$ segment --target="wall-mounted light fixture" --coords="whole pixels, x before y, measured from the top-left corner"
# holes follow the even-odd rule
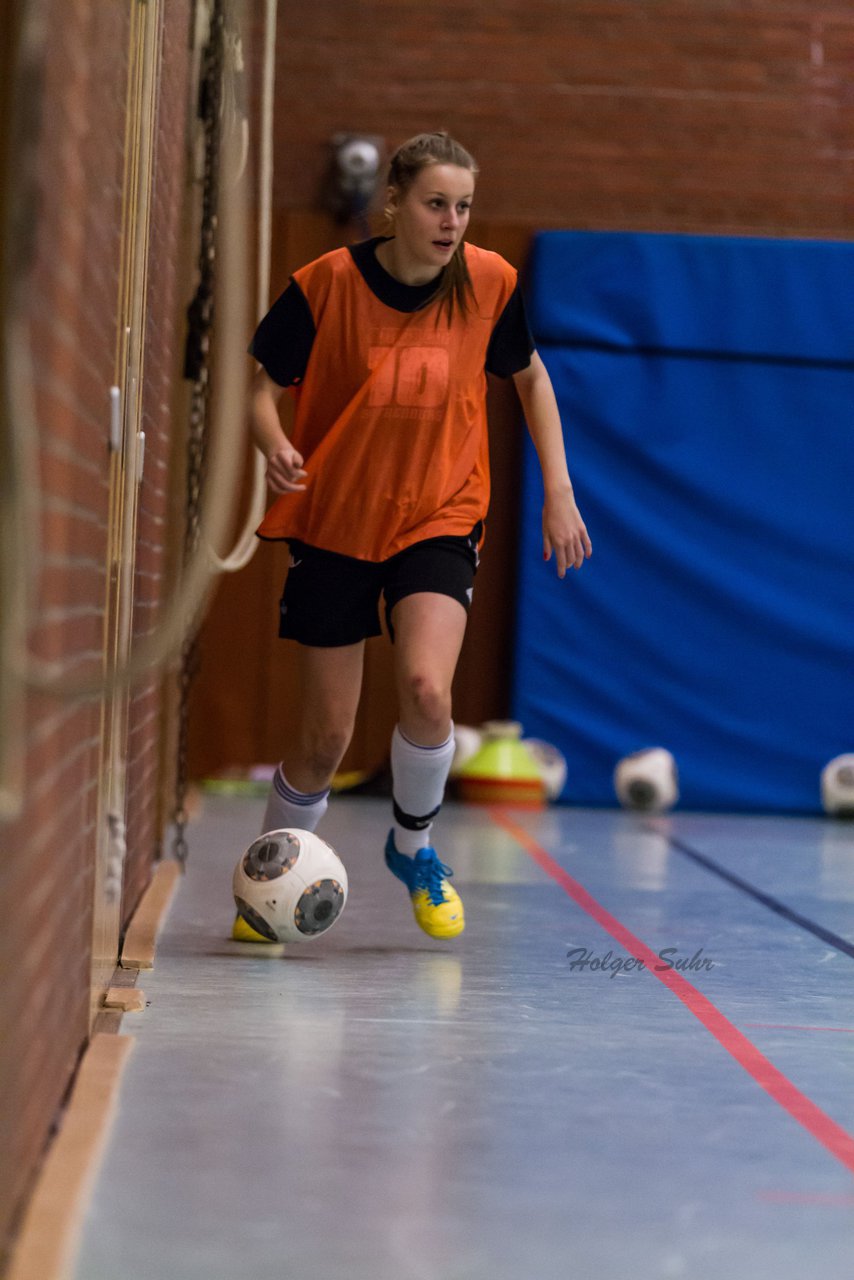
[[[324,190],[324,205],[337,220],[343,223],[365,219],[378,186],[384,146],[383,139],[377,136],[351,133],[335,133],[331,139],[331,153]]]

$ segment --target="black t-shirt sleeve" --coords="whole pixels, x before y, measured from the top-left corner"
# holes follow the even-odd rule
[[[521,371],[530,365],[535,346],[528,324],[522,292],[518,283],[494,327],[487,351],[486,362],[486,372],[505,378]]]
[[[304,377],[316,331],[313,317],[307,299],[293,279],[259,324],[248,349],[274,381],[284,387],[296,385]]]

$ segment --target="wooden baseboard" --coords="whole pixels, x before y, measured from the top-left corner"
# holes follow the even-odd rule
[[[153,968],[156,939],[164,920],[180,877],[180,869],[177,862],[166,861],[158,864],[151,882],[141,900],[127,931],[120,960],[121,967],[141,970]]]
[[[134,1043],[134,1037],[110,1034],[95,1034],[84,1056],[58,1133],[49,1148],[12,1254],[8,1280],[71,1280],[80,1235],[91,1192],[115,1113],[121,1077]]]

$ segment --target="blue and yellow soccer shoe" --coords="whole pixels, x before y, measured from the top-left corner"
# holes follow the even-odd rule
[[[385,861],[390,871],[406,885],[409,892],[416,921],[427,934],[438,939],[448,939],[458,936],[465,927],[463,903],[459,895],[449,882],[449,877],[453,875],[452,869],[441,862],[432,846],[423,848],[413,857],[398,852],[395,846],[393,830],[390,830],[385,849]]]

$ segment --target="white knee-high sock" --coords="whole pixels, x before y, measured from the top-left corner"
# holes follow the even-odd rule
[[[282,828],[295,828],[314,832],[328,806],[329,787],[314,794],[300,793],[288,783],[279,765],[273,778],[264,818],[262,833]]]
[[[441,807],[445,786],[454,755],[455,745],[452,723],[450,735],[446,742],[437,746],[421,746],[406,738],[396,725],[392,736],[391,757],[395,827],[395,845],[399,852],[413,855],[420,849],[429,845],[432,822]]]

